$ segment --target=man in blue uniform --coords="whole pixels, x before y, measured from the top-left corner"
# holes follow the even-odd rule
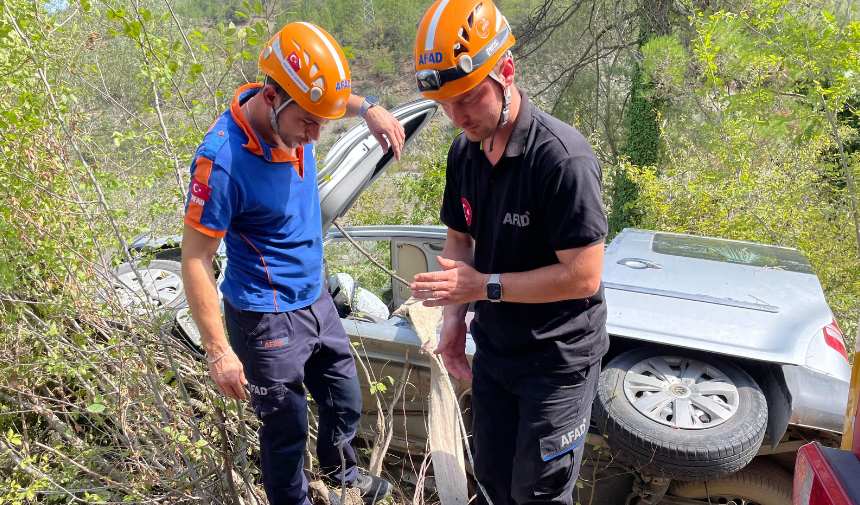
[[[385,480],[358,473],[351,443],[360,417],[361,394],[349,342],[328,292],[322,288],[322,229],[313,142],[318,138],[321,126],[332,118],[361,115],[386,150],[385,136],[398,159],[405,138],[402,126],[374,100],[350,95],[351,83],[346,57],[331,35],[315,25],[300,22],[286,25],[266,46],[259,60],[266,84],[250,84],[238,89],[229,109],[213,125],[194,156],[182,249],[183,276],[190,308],[200,330],[212,378],[222,394],[235,399],[246,399],[245,385],[260,423],[260,444],[263,481],[269,502],[274,505],[309,505],[306,477],[302,469],[307,433],[305,385],[319,407],[317,454],[322,471],[333,479],[358,488],[365,500],[371,503],[388,495],[391,487]],[[229,341],[224,334],[211,261],[222,237],[225,241],[228,263],[222,288]]]

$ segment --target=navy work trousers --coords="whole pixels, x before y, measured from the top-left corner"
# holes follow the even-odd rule
[[[511,505],[533,503],[572,505],[574,489],[585,447],[585,437],[590,423],[591,405],[596,392],[601,367],[599,362],[575,372],[557,372],[525,373],[518,370],[512,360],[501,363],[482,354],[479,345],[473,360],[472,402],[475,476],[485,488],[494,505]],[[487,505],[484,496],[478,492],[478,504]]]
[[[307,438],[307,401],[304,385],[318,405],[319,423],[317,442],[317,454],[322,471],[339,482],[341,474],[341,457],[337,442],[342,439],[345,462],[343,472],[348,483],[354,482],[358,476],[355,453],[350,445],[361,415],[361,393],[349,340],[342,326],[330,295],[325,290],[311,306],[289,312],[265,313],[240,310],[225,302],[226,322],[230,343],[243,365],[253,407],[261,425],[259,433],[263,482],[269,502],[273,505],[310,505],[307,495],[308,481],[302,469]]]

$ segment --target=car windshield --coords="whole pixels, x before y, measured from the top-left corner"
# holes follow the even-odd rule
[[[719,239],[660,233],[655,233],[652,244],[652,251],[661,254],[747,265],[764,268],[770,268],[809,274],[814,274],[811,265],[801,253],[795,250],[758,244],[744,243]]]

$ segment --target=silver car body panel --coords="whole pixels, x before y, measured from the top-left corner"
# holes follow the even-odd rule
[[[803,366],[783,365],[782,367],[787,387],[791,394],[791,414],[789,420],[790,424],[841,433],[844,428],[844,422],[849,392],[849,382],[835,379],[828,375]]]
[[[782,365],[791,399],[790,423],[840,433],[846,407],[849,370],[847,361],[831,349],[837,357],[828,362],[825,372],[807,366],[809,344],[833,318],[817,278],[809,274],[660,254],[651,251],[651,240],[656,232],[627,229],[606,248],[603,273],[608,311],[607,328],[611,336],[628,338],[656,344],[674,346]],[[421,345],[418,335],[406,324],[396,319],[380,324],[366,323],[345,319],[341,322],[352,339],[363,342],[370,358],[401,361],[406,347],[410,347],[410,362],[421,366],[426,365],[426,359],[418,355]],[[389,240],[395,238],[444,243],[447,230],[444,226],[369,226],[345,229],[356,240]],[[327,234],[325,243],[346,240],[339,231]],[[471,336],[467,335],[467,357],[471,358],[475,349]],[[616,258],[630,261],[618,265]],[[633,261],[645,266],[630,266]]]
[[[393,153],[390,148],[387,153],[383,153],[382,148],[363,120],[341,136],[329,151],[321,163],[318,172],[318,182],[323,234],[328,231],[334,219],[345,214],[357,200],[361,194],[381,176],[394,161]],[[409,146],[432,118],[438,108],[438,104],[430,100],[421,99],[397,106],[389,111],[404,126],[405,134],[404,150]]]
[[[605,252],[603,278],[605,284],[608,313],[607,327],[610,334],[642,340],[763,361],[786,364],[805,365],[808,345],[817,332],[833,320],[817,277],[811,274],[655,253],[651,247],[655,232],[640,230],[626,230],[612,242]],[[631,257],[644,259],[662,265],[661,269],[647,268],[639,269],[616,263],[618,259]],[[683,295],[671,297],[658,293],[666,290]],[[617,290],[618,285],[628,286]]]

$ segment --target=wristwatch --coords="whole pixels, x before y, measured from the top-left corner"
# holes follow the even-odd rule
[[[500,283],[500,274],[491,274],[490,278],[487,284],[487,295],[488,299],[492,302],[500,302],[502,298],[502,287]]]
[[[376,96],[372,95],[367,95],[359,110],[359,116],[363,119],[367,111],[371,108],[375,106],[379,105],[379,100]]]

